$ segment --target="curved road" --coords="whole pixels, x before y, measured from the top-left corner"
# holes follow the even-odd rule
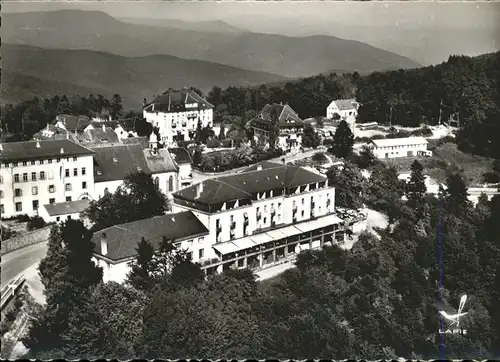
[[[31,245],[11,252],[1,256],[1,285],[2,287],[22,273],[27,269],[32,266],[39,263],[41,259],[45,257],[47,250],[47,242]]]

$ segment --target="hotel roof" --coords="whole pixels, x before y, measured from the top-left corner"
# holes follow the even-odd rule
[[[2,162],[12,162],[28,160],[32,160],[53,158],[74,157],[78,156],[91,155],[94,153],[92,150],[81,145],[66,139],[57,139],[55,140],[47,140],[3,143],[1,144],[0,155]]]
[[[197,198],[198,184],[180,190],[173,194],[174,198],[199,203],[199,204],[210,205],[241,199],[252,198],[254,194],[279,189],[292,188],[318,182],[326,181],[326,177],[295,166],[275,164],[270,162],[263,162],[262,169],[258,169],[259,165],[253,166],[240,173],[202,181],[202,191]]]
[[[184,87],[183,89],[179,90],[170,89],[160,95],[155,97],[151,102],[144,106],[145,110],[149,108],[153,105],[155,111],[170,112],[181,112],[193,110],[193,111],[214,108],[214,106],[194,91]],[[192,108],[186,108],[186,104],[193,104],[196,103],[198,107]]]
[[[143,238],[150,243],[156,250],[164,237],[172,241],[180,241],[199,236],[208,234],[208,230],[194,214],[190,211],[184,211],[179,213],[164,215],[113,226],[104,229],[94,233],[92,240],[95,245],[94,250],[96,254],[102,255],[101,244],[101,238],[104,232],[107,242],[108,251],[105,257],[115,261],[136,256],[138,244]]]
[[[90,203],[89,199],[85,199],[81,200],[78,200],[59,203],[49,204],[43,205],[49,215],[52,216],[64,215],[69,214],[80,213],[87,209]]]

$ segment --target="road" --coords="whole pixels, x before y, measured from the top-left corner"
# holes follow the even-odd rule
[[[22,273],[30,267],[38,263],[46,255],[47,249],[47,242],[36,244],[25,247],[3,255],[1,259],[1,285],[2,287]]]

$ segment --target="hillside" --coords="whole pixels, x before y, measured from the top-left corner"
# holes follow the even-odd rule
[[[265,73],[249,71],[218,64],[195,60],[187,60],[166,55],[158,55],[128,58],[101,52],[82,50],[55,50],[8,44],[3,43],[2,48],[2,69],[7,76],[2,92],[3,98],[14,102],[35,96],[44,97],[66,92],[87,95],[90,91],[104,95],[121,94],[127,107],[140,107],[143,98],[149,98],[168,88],[178,88],[186,86],[194,86],[206,92],[214,85],[225,87],[232,85],[252,85],[283,80],[280,76]]]
[[[119,21],[102,12],[66,10],[62,11],[2,14],[2,40],[7,43],[28,45],[46,48],[96,50],[129,57],[135,57],[156,54],[166,54],[187,59],[196,59],[234,66],[240,68],[277,74],[288,77],[297,77],[310,76],[334,69],[364,73],[374,71],[417,67],[417,63],[407,58],[360,42],[328,36],[313,36],[300,38],[245,32],[228,32],[222,33],[187,30],[172,27],[132,24]]]
[[[201,21],[199,22],[185,21],[178,19],[157,19],[134,17],[129,17],[127,18],[117,18],[117,20],[132,24],[145,25],[161,27],[168,27],[186,30],[191,30],[201,32],[224,33],[243,33],[245,31],[220,20],[212,21]]]

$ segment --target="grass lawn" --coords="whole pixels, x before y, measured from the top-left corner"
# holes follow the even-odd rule
[[[444,183],[449,172],[458,172],[462,174],[468,187],[477,186],[483,183],[483,174],[492,170],[492,160],[485,157],[464,153],[458,149],[456,144],[452,143],[445,143],[433,149],[433,156],[428,158],[420,157],[416,157],[396,159],[382,160],[385,162],[396,167],[399,172],[410,172],[410,166],[416,158],[425,168],[425,173],[438,182]]]

